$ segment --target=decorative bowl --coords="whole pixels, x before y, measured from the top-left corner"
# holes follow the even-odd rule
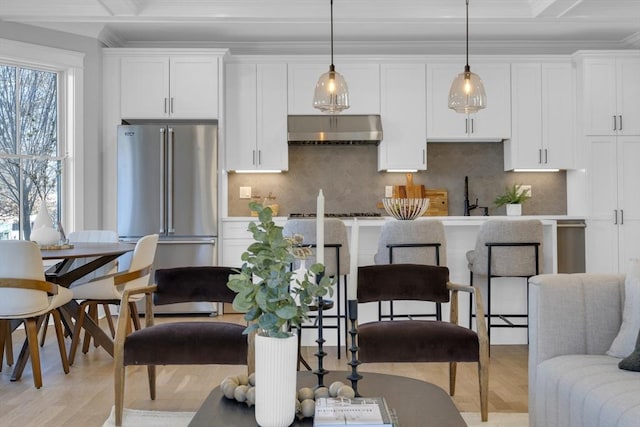
[[[429,206],[429,198],[383,198],[382,201],[385,209],[388,214],[399,220],[412,220],[424,214]]]

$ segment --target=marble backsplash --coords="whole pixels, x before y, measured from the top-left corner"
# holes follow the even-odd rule
[[[228,177],[228,216],[249,216],[248,199],[239,199],[239,186],[252,186],[252,194],[258,201],[270,194],[276,197],[275,202],[280,205],[279,216],[286,216],[292,212],[315,212],[316,197],[319,189],[323,189],[326,202],[325,212],[379,212],[385,215],[384,209],[377,208],[377,204],[384,195],[385,185],[402,185],[407,181],[404,173],[377,172],[377,146],[319,146],[289,146],[289,171],[279,174],[240,174],[230,173]],[[450,215],[464,215],[464,177],[469,176],[469,198],[473,204],[477,197],[479,206],[489,206],[489,215],[505,215],[505,207],[496,208],[492,202],[509,185],[516,183],[532,185],[532,198],[523,205],[522,215],[563,215],[567,213],[566,173],[504,172],[503,167],[503,144],[499,142],[493,143],[428,143],[428,170],[414,173],[414,184],[422,184],[429,188],[447,189]],[[477,209],[470,214],[481,215],[483,210]]]

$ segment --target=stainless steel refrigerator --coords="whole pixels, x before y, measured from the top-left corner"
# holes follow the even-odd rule
[[[122,241],[135,241],[144,235],[158,233],[160,237],[154,265],[155,269],[185,266],[216,265],[217,215],[217,127],[216,123],[198,124],[170,123],[137,123],[118,126],[117,156],[117,231]],[[216,312],[216,305],[209,303],[196,303],[158,307],[158,312]]]

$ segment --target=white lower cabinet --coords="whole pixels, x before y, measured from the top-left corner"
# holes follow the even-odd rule
[[[637,190],[640,179],[640,169],[637,164],[640,157],[640,137],[622,136],[587,137],[589,152],[588,183],[590,191],[589,212],[586,231],[587,272],[614,273],[625,273],[629,258],[640,256],[640,198]]]

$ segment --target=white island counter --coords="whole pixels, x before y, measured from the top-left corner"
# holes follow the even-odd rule
[[[466,259],[467,251],[474,249],[476,237],[480,227],[485,221],[493,219],[540,219],[544,226],[543,259],[543,273],[557,273],[557,220],[580,220],[584,218],[561,216],[525,216],[517,217],[495,216],[448,216],[446,217],[424,217],[417,220],[439,219],[444,224],[447,241],[447,265],[450,270],[450,280],[455,283],[469,284],[469,272]],[[251,241],[251,235],[246,231],[249,222],[258,220],[254,217],[231,217],[223,219],[221,259],[221,265],[237,266],[241,264],[240,257]],[[525,279],[498,279],[492,279],[492,312],[497,313],[508,311],[510,313],[525,313],[527,301]],[[373,265],[382,226],[387,221],[396,221],[392,216],[373,219],[358,219],[360,230],[358,265]],[[492,328],[492,344],[527,344],[526,328]],[[465,326],[468,321],[468,299],[461,294],[460,305],[460,321]],[[375,312],[364,308],[360,310],[360,322],[367,321]],[[485,280],[476,280],[474,284],[480,287],[484,295],[486,304],[486,279],[480,278]],[[335,340],[335,334],[329,333],[324,336],[332,346],[331,339]],[[276,217],[274,222],[284,224],[286,217]],[[345,218],[345,225],[350,228],[354,219]],[[313,334],[308,332],[303,335],[306,345],[307,337],[311,339]],[[448,316],[448,307],[443,307],[443,314]],[[401,312],[401,307],[396,304],[395,312]]]

